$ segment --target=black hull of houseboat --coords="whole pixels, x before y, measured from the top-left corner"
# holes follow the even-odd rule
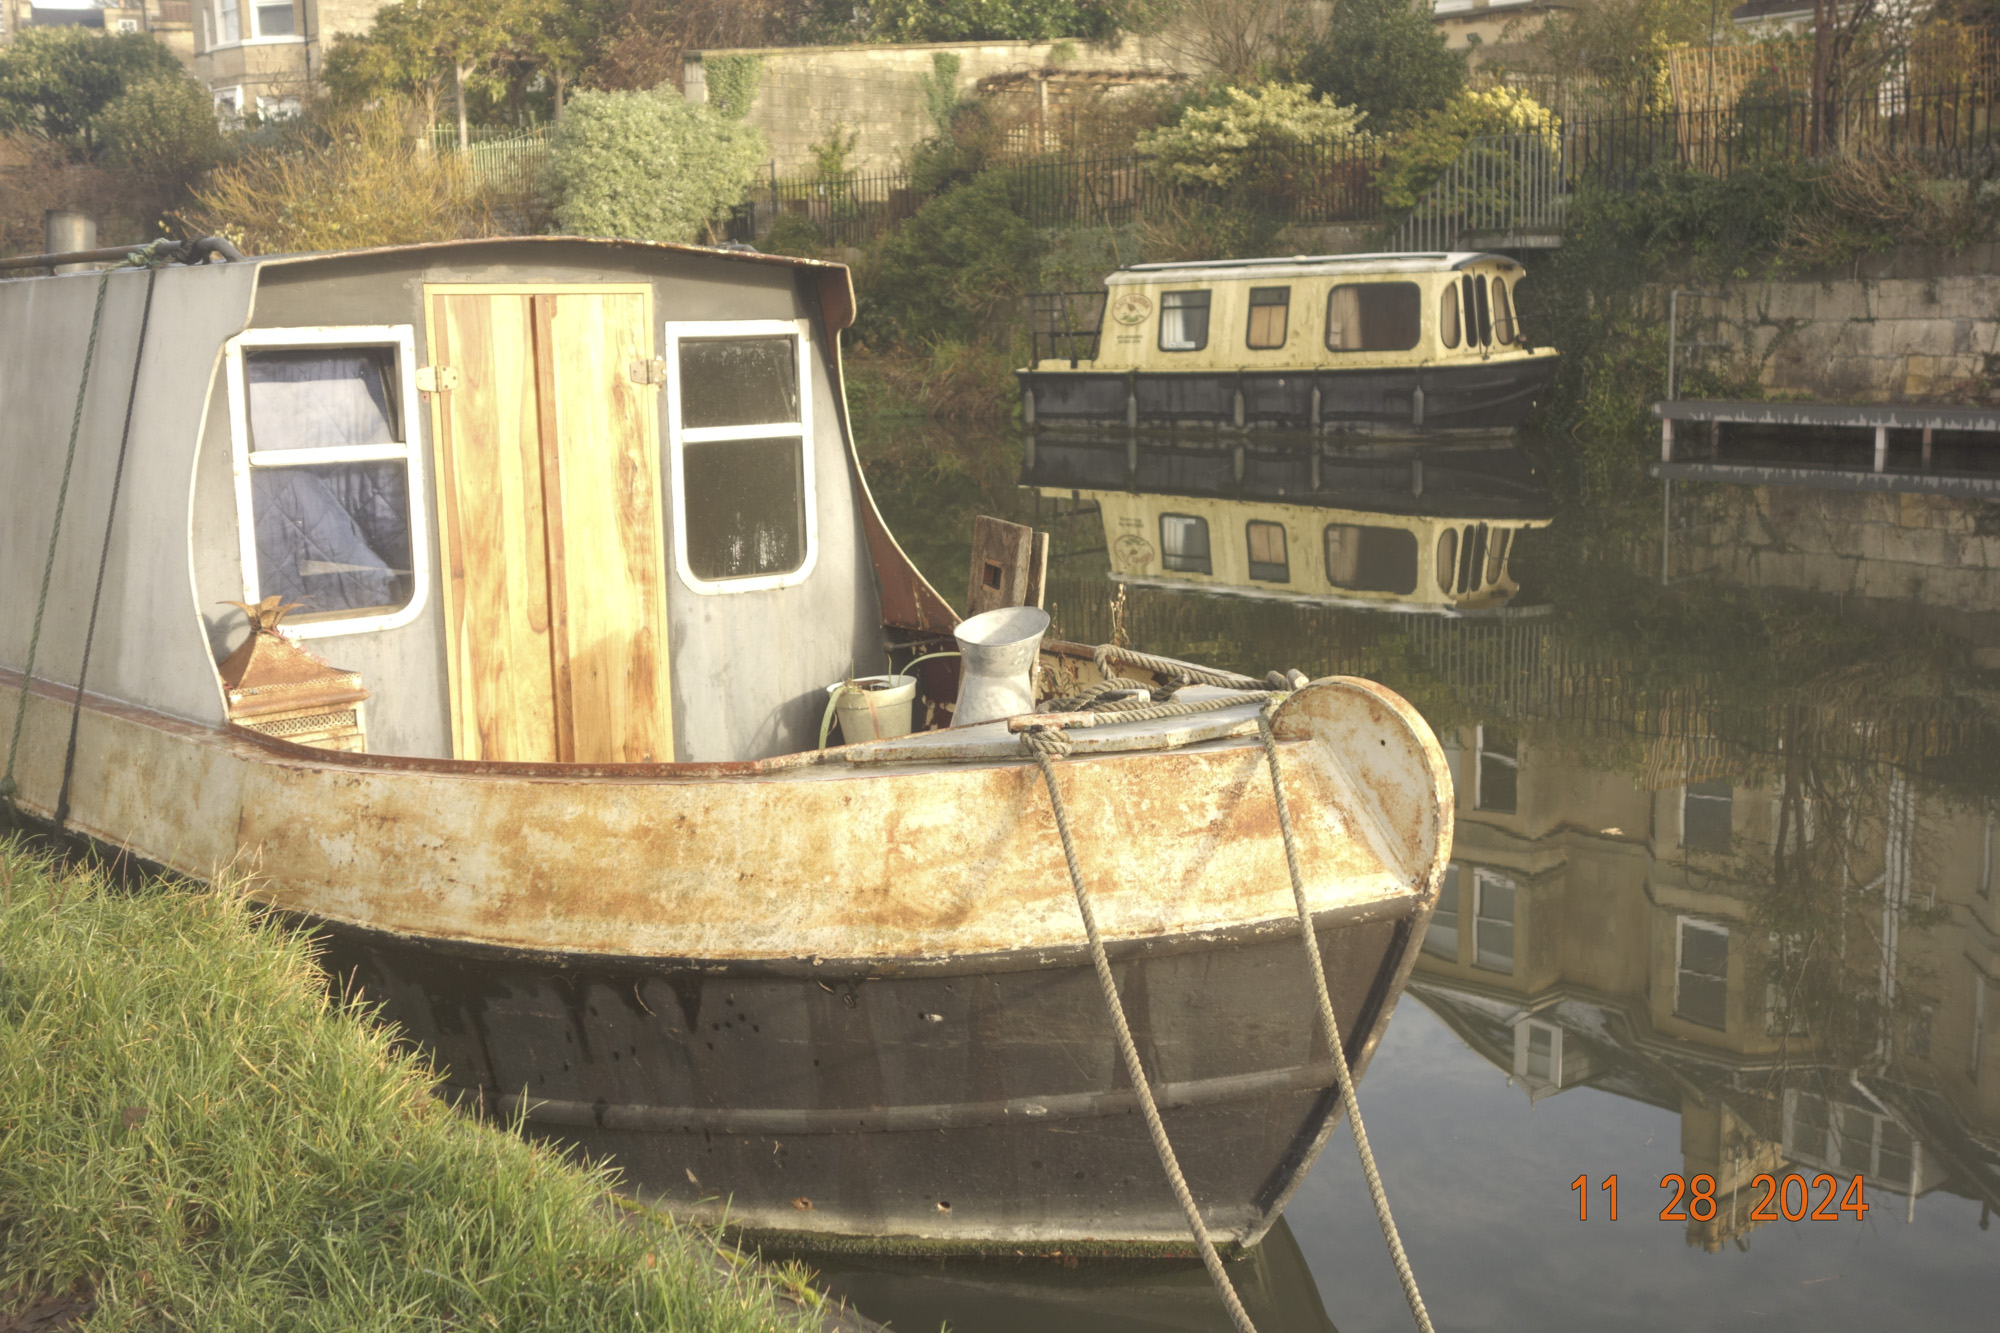
[[[619,1166],[627,1189],[673,1210],[808,1248],[1012,1254],[1025,1247],[1181,1255],[1192,1249],[1116,1053],[1094,972],[1081,949],[1063,958],[1006,955],[944,967],[797,961],[756,965],[530,957],[323,926],[323,967],[435,1058],[446,1095],[507,1120],[523,1108],[529,1132]],[[1187,1178],[1219,1240],[1251,1245],[1267,1231],[1333,1123],[1339,1104],[1297,930],[1158,941],[1112,952],[1127,1012]],[[1319,922],[1329,984],[1356,1073],[1374,1047],[1408,971],[1414,921],[1380,907],[1367,917]]]
[[[1120,373],[1044,368],[1017,371],[1027,424],[1050,429],[1117,424],[1139,427],[1271,428],[1433,434],[1514,430],[1545,394],[1553,380],[1558,358],[1553,354],[1457,364],[1339,370],[1323,369],[1278,374],[1229,371]]]

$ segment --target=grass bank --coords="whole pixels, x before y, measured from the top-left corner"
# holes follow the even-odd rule
[[[95,1306],[91,1330],[176,1328],[337,1330],[544,1329],[722,1333],[819,1328],[820,1319],[780,1287],[794,1281],[812,1306],[800,1270],[768,1270],[722,1260],[712,1236],[619,1203],[607,1172],[575,1166],[548,1149],[458,1116],[430,1096],[431,1075],[380,1029],[331,1001],[305,942],[228,892],[114,888],[101,872],[64,866],[0,836],[0,1327],[33,1325],[66,1298]]]

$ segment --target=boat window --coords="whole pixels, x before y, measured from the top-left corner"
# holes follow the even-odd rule
[[[1417,345],[1421,328],[1421,295],[1418,285],[1407,281],[1337,285],[1329,295],[1325,346],[1334,351],[1407,351]]]
[[[1456,528],[1447,527],[1439,535],[1435,551],[1436,579],[1440,593],[1451,594],[1457,562],[1458,534]]]
[[[1506,558],[1513,530],[1496,528],[1492,532],[1488,548],[1483,586],[1490,588],[1499,582],[1505,567]]]
[[[1504,345],[1512,344],[1516,337],[1515,325],[1507,287],[1500,275],[1494,275],[1491,280],[1491,299],[1495,341]]]
[[[1514,967],[1517,886],[1513,880],[1486,870],[1477,870],[1475,875],[1476,918],[1475,925],[1475,967],[1511,974]]]
[[[1250,289],[1250,304],[1247,337],[1247,346],[1252,349],[1272,349],[1284,347],[1288,330],[1289,287],[1259,287]]]
[[[1456,962],[1459,949],[1460,867],[1455,863],[1448,865],[1444,874],[1438,899],[1422,945],[1422,951]]]
[[[1276,582],[1289,582],[1289,573],[1285,529],[1281,524],[1251,520],[1246,526],[1250,577],[1254,580]]]
[[[675,507],[676,560],[683,580],[698,593],[724,593],[782,587],[805,578],[814,560],[815,520],[804,333],[789,320],[667,324],[670,467]]]
[[[427,578],[420,468],[413,464],[407,412],[414,395],[414,339],[410,326],[250,330],[230,342],[226,358],[246,603],[273,595],[300,605],[285,623],[299,638],[351,633],[406,624],[420,612]]]
[[[1441,289],[1439,308],[1439,336],[1442,346],[1448,349],[1458,347],[1460,340],[1460,317],[1458,285],[1454,282]]]
[[[1405,529],[1371,525],[1329,524],[1324,531],[1326,572],[1330,585],[1345,590],[1406,595],[1415,592],[1418,580],[1418,543],[1415,534]]]
[[[1159,333],[1160,350],[1175,351],[1204,349],[1207,341],[1211,293],[1203,291],[1166,292],[1162,294]]]
[[[1466,335],[1468,343],[1475,345],[1486,345],[1492,342],[1492,328],[1491,313],[1486,286],[1481,280],[1470,274],[1466,274],[1462,284],[1465,296]]]
[[[1212,574],[1212,569],[1208,524],[1205,519],[1188,515],[1162,514],[1160,521],[1161,543],[1164,569],[1172,571]]]

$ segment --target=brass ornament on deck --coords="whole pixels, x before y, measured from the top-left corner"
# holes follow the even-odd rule
[[[366,753],[363,702],[370,696],[357,673],[331,666],[284,635],[278,627],[284,616],[299,606],[272,595],[255,604],[228,602],[242,609],[251,623],[252,633],[219,668],[226,694],[229,722],[277,739],[319,748]]]

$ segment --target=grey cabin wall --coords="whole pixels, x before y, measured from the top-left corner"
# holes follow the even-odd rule
[[[222,344],[244,326],[254,284],[254,265],[160,269],[133,406],[131,439],[111,539],[88,682],[91,691],[195,722],[220,724],[224,703],[189,581],[190,476]],[[9,516],[0,526],[0,663],[18,672],[25,662],[100,277],[87,274],[0,281],[0,495],[5,495]],[[142,270],[120,270],[109,281],[35,667],[37,678],[72,685],[77,677],[99,567],[148,279]]]
[[[264,265],[250,326],[260,328],[406,324],[415,327],[418,365],[429,364],[421,290],[430,283],[537,284],[650,281],[654,289],[653,351],[661,355],[665,321],[812,319],[813,453],[817,494],[818,556],[810,577],[788,589],[697,595],[671,569],[665,584],[677,762],[760,758],[815,745],[828,682],[886,669],[877,592],[861,526],[859,501],[810,274],[784,266],[708,255],[591,244],[538,241],[268,263]],[[434,451],[427,403],[414,410],[431,564],[423,613],[402,628],[321,637],[306,642],[312,652],[361,675],[367,688],[371,752],[447,758],[451,753],[444,601]],[[202,445],[194,517],[198,594],[217,656],[231,650],[244,634],[243,616],[217,602],[243,598],[225,389],[217,375],[211,424]],[[662,389],[660,449],[666,548],[673,564],[675,515]]]

